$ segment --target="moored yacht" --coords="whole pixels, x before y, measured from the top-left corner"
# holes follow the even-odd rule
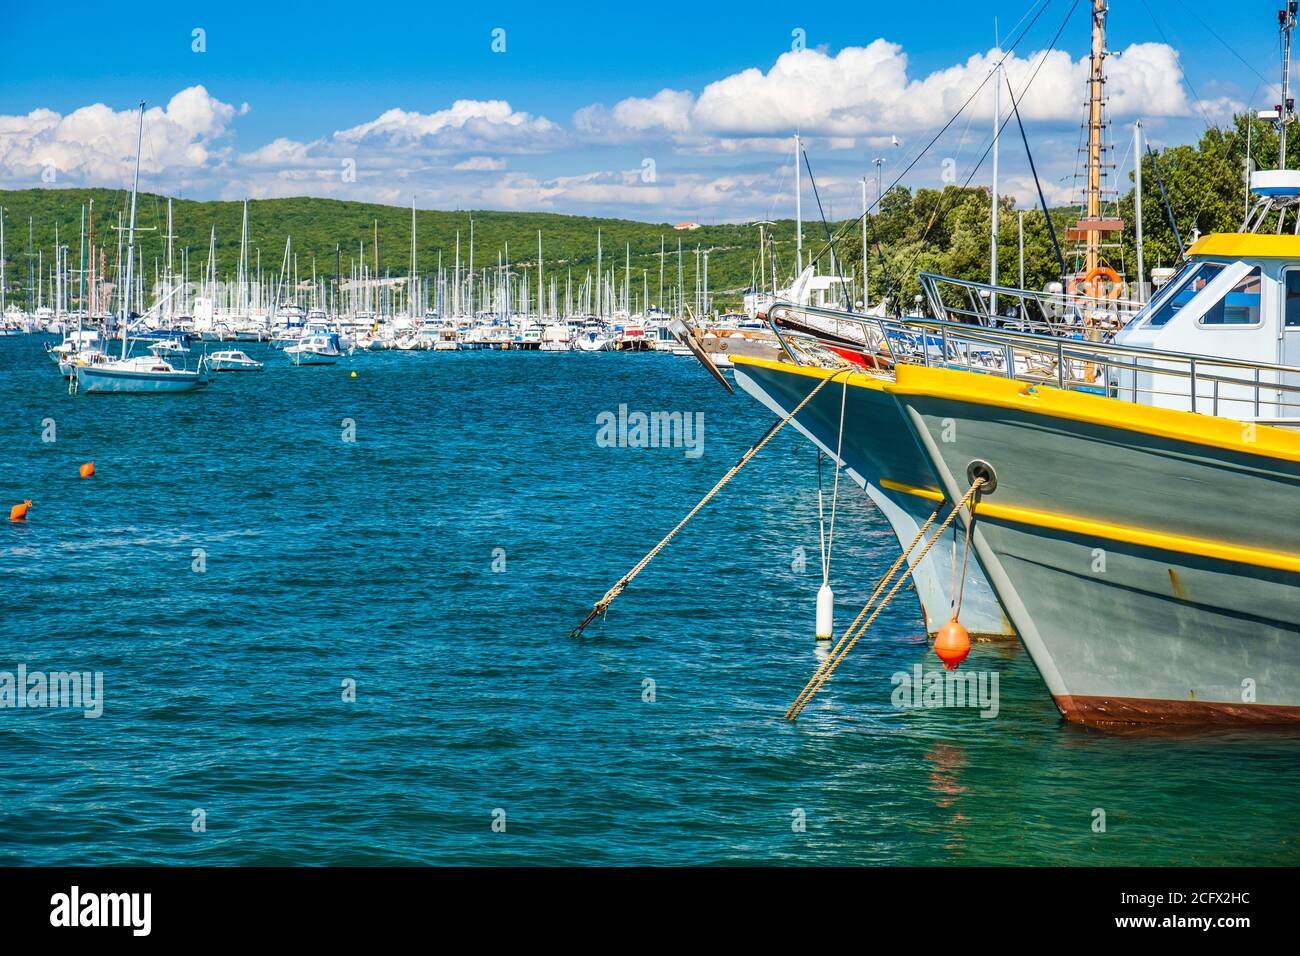
[[[302,336],[296,343],[285,348],[284,351],[294,365],[335,365],[344,354],[340,347],[339,336],[331,332],[313,332]]]
[[[154,394],[192,391],[208,384],[202,363],[194,371],[176,367],[161,356],[162,348],[155,346],[155,355],[128,356],[131,320],[128,292],[131,288],[134,267],[135,227],[141,147],[143,131],[144,103],[140,102],[135,169],[131,192],[125,275],[121,290],[121,306],[119,318],[122,345],[121,358],[74,365],[77,390],[92,394]]]
[[[256,361],[242,351],[236,350],[226,350],[211,353],[207,357],[207,365],[213,372],[240,371],[257,371],[263,369],[263,363]]]

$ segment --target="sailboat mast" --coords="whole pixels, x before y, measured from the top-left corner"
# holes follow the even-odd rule
[[[78,331],[82,331],[82,318],[85,311],[86,263],[86,208],[84,203],[81,210],[81,225],[79,245],[79,272],[78,301]],[[0,312],[4,311],[2,305],[0,305]],[[3,255],[2,250],[0,250],[0,259]]]
[[[138,182],[142,141],[143,116],[145,105],[143,99],[139,105],[139,112],[137,136],[137,147],[131,195],[129,224],[128,229],[126,270],[122,302],[122,360],[127,358],[130,291],[133,277],[134,243],[134,234],[136,215]]]
[[[1145,301],[1143,289],[1145,279],[1142,210],[1142,159],[1143,155],[1142,136],[1142,122],[1139,118],[1134,124],[1134,172],[1135,176],[1134,211],[1136,249],[1137,291],[1136,299],[1140,302]]]
[[[1000,93],[1002,81],[1002,65],[1000,59],[994,70],[994,90],[992,169],[990,259],[990,285],[996,287],[998,283],[998,242],[999,220],[999,171],[1001,100]],[[990,301],[991,312],[997,313],[996,294],[993,294]]]
[[[413,319],[417,314],[416,293],[416,264],[417,260],[416,247],[416,219],[415,200],[413,195],[412,200],[411,258],[410,277],[408,285],[408,311]]]
[[[173,260],[173,243],[174,237],[172,200],[169,196],[167,208],[167,277],[166,281],[167,307],[167,317],[170,323],[173,307],[171,293],[174,273]]]
[[[803,268],[802,251],[803,247],[801,201],[801,172],[800,168],[801,150],[801,144],[800,133],[795,133],[795,182],[796,186],[795,193],[796,219],[796,273],[802,273]]]

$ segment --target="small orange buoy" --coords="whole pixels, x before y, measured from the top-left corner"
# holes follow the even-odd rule
[[[350,377],[352,378],[356,378],[357,374],[355,370],[353,372],[352,370]]]
[[[945,669],[954,670],[969,654],[971,645],[969,635],[965,627],[954,618],[941,627],[936,637],[934,648],[936,654],[943,661]]]
[[[16,521],[25,520],[28,510],[32,504],[32,500],[27,500],[22,503],[12,506],[10,513],[10,521]]]
[[[79,473],[82,478],[87,478],[93,476],[95,472],[94,463],[93,461],[82,464],[79,469]]]

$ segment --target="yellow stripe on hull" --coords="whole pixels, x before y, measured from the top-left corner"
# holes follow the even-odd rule
[[[1255,548],[1091,520],[1031,509],[997,504],[988,500],[981,500],[976,509],[980,518],[1045,528],[1062,532],[1101,538],[1176,553],[1207,557],[1234,563],[1300,573],[1300,555]],[[920,497],[937,503],[945,497],[936,489],[908,485],[882,478],[881,488]]]
[[[1082,422],[1255,456],[1300,462],[1300,434],[1269,425],[1250,425],[1231,419],[1141,405],[1110,398],[1017,381],[979,373],[901,364],[895,368],[896,381],[882,386],[890,394],[922,397],[927,396]]]

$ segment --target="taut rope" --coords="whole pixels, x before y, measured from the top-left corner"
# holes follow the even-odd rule
[[[591,621],[606,611],[611,603],[623,592],[630,583],[671,540],[751,459],[827,385],[837,377],[853,369],[843,369],[822,380],[811,391],[790,413],[773,424],[757,442],[753,444],[674,528],[629,571],[613,585],[593,607],[581,623],[569,633],[570,637],[579,637]]]
[[[934,535],[928,540],[916,559],[899,578],[861,626],[857,627],[884,588],[908,559],[911,553],[941,511],[942,505],[932,513],[907,548],[880,580],[868,601],[827,658],[822,663],[785,713],[785,718],[793,722],[824,684],[881,612],[889,603],[906,580],[952,523],[962,508],[968,506],[985,479],[977,478],[960,502],[956,504]]]

